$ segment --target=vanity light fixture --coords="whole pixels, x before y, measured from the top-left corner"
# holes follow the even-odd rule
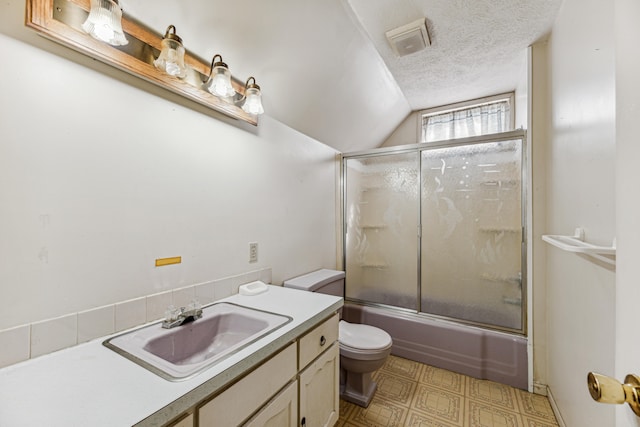
[[[114,46],[127,45],[128,41],[122,29],[122,11],[117,0],[91,0],[90,5],[90,11],[87,19],[82,25],[83,30],[95,38]]]
[[[212,94],[221,97],[232,97],[236,93],[231,83],[231,74],[226,63],[223,62],[221,55],[217,54],[212,58],[210,74],[207,81],[203,86]],[[220,58],[218,62],[216,62],[216,58]]]
[[[264,112],[261,99],[261,90],[253,76],[244,83],[231,74],[221,55],[216,54],[210,63],[188,51],[178,35],[174,25],[169,25],[164,34],[146,26],[126,14],[120,7],[119,0],[26,0],[26,25],[43,35],[86,55],[146,80],[156,85],[227,116],[257,126],[258,116]],[[124,48],[113,48],[123,45],[129,45]]]
[[[182,43],[182,39],[176,34],[176,29],[174,25],[169,25],[166,30],[164,37],[161,43],[162,49],[158,58],[153,62],[155,67],[169,75],[184,79],[187,70],[184,61],[185,49]]]
[[[254,77],[249,77],[245,85],[245,100],[242,108],[245,112],[256,115],[264,114],[264,109],[262,105],[261,97],[261,93],[260,86],[257,85]],[[251,80],[254,83],[250,83]]]

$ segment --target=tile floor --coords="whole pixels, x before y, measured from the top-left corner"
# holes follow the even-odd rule
[[[384,366],[373,375],[378,384],[378,389],[369,407],[365,409],[342,400],[340,402],[340,418],[335,426],[339,427],[540,427],[554,427],[558,426],[550,405],[546,397],[534,394],[490,381],[481,380],[394,356],[390,356]]]

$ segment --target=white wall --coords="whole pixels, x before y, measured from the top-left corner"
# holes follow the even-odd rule
[[[637,22],[640,11],[640,2],[633,0],[615,0],[616,59],[616,195],[617,257],[616,286],[616,351],[615,372],[606,372],[621,381],[629,373],[640,375],[640,342],[637,338],[637,305],[640,300],[640,287],[637,280],[640,275],[640,225],[638,221],[638,213],[640,209],[637,186],[640,181],[640,170],[637,165],[640,154],[640,144],[638,144],[638,119],[640,115],[640,56],[637,51],[640,40],[640,27]],[[619,405],[616,412],[616,427],[640,426],[640,418],[634,415],[627,405]]]
[[[0,5],[0,47],[4,64],[18,64],[4,69],[0,81],[0,260],[0,329],[252,270],[272,267],[274,283],[319,268],[334,268],[336,260],[335,213],[335,150],[307,137],[264,115],[257,130],[227,119],[217,119],[198,106],[46,40],[23,27],[24,3],[8,1]],[[155,258],[182,256],[182,265],[154,268]],[[248,264],[248,242],[259,242],[259,263]]]
[[[418,131],[419,112],[414,111],[408,115],[385,141],[380,147],[387,147],[403,145],[415,144],[419,142]]]
[[[584,227],[587,241],[610,246],[615,235],[615,71],[613,9],[607,0],[565,0],[551,34],[549,48],[550,130],[545,162],[547,203],[546,234],[572,234],[575,226]],[[612,372],[614,363],[615,272],[582,257],[554,248],[547,248],[547,321],[548,381],[551,393],[567,426],[613,426],[614,408],[592,402],[587,390],[586,377],[588,371]]]

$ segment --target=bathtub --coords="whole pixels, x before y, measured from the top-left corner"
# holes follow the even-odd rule
[[[349,322],[368,324],[386,330],[393,338],[392,354],[477,378],[490,380],[522,389],[528,389],[528,371],[527,340],[523,336],[458,324],[450,321],[390,309],[361,305],[347,302],[343,308],[343,319]]]

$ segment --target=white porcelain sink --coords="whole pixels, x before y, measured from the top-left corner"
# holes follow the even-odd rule
[[[237,305],[232,303],[216,303],[203,309],[203,318],[169,329],[163,329],[160,322],[122,334],[105,341],[104,345],[120,354],[168,380],[182,380],[191,377],[252,343],[291,321],[290,317]]]

